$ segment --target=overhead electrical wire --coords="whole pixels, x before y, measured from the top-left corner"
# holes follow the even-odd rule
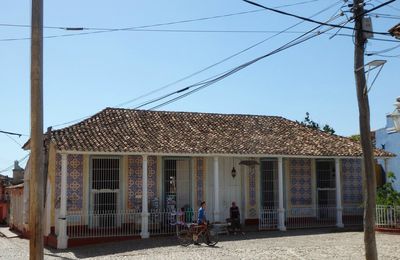
[[[55,29],[71,31],[78,30],[93,30],[100,31],[98,30],[110,31],[127,30],[131,30],[143,28],[157,27],[162,26],[179,24],[186,23],[201,21],[209,20],[241,15],[258,12],[266,11],[262,9],[255,9],[257,10],[252,10],[232,13],[220,15],[206,17],[190,19],[174,21],[171,22],[159,23],[148,25],[137,26],[118,28],[91,27],[78,27],[56,26],[43,26],[44,29]],[[321,0],[309,0],[291,4],[281,5],[273,8],[282,8],[294,6],[301,5],[313,2],[319,1]],[[32,26],[25,24],[16,24],[0,23],[0,26],[9,27],[18,27],[29,28]]]
[[[6,131],[0,130],[0,133],[11,135],[14,135],[19,137],[24,136],[29,136],[24,134],[19,133]]]
[[[160,104],[149,109],[154,110],[183,98],[213,84],[222,79],[229,76],[234,73],[235,73],[244,68],[258,61],[276,53],[286,49],[294,46],[317,36],[318,35],[312,35],[307,38],[294,43],[292,42],[297,40],[315,30],[324,25],[332,27],[324,31],[326,32],[335,28],[345,28],[343,25],[349,21],[342,23],[342,25],[330,24],[329,21],[325,23],[318,22],[319,26],[316,27],[303,35],[298,37],[294,40],[279,48],[267,54],[246,63],[229,71],[222,76],[219,77],[189,92],[183,94],[179,96]],[[380,8],[389,3],[394,2],[392,0],[366,11],[361,15],[365,15],[367,13]],[[243,1],[250,2],[245,0]],[[355,17],[351,18],[354,19]]]
[[[258,61],[260,59],[256,59],[256,60],[247,65],[243,64],[245,65],[244,67],[240,66],[242,68],[236,68],[224,75],[214,79],[211,81],[203,83],[201,86],[193,90],[188,93],[185,93],[180,96],[156,106],[150,109],[154,109],[159,108],[159,107],[168,103],[168,104],[176,100],[184,97],[207,86],[209,85],[207,84],[212,84],[231,74],[231,73],[235,73],[237,69],[240,70],[243,68],[248,66],[254,62]],[[191,87],[186,87],[184,88],[179,90],[162,96],[158,98],[151,100],[148,102],[144,103],[144,105],[147,105],[171,96],[175,94],[176,94],[187,91]],[[342,28],[343,25],[333,25],[325,23],[323,23],[316,27],[317,28],[318,28],[323,25],[327,25],[333,27],[337,27]],[[312,38],[318,35],[319,34],[311,36],[311,38]],[[296,45],[302,42],[304,41],[296,43]],[[374,8],[374,10],[378,9],[379,8]],[[311,32],[307,32],[306,34],[310,33]],[[143,106],[142,104],[140,107]]]
[[[391,19],[400,20],[400,16],[398,15],[385,14],[377,13],[372,13],[369,15],[375,18],[384,18]]]
[[[400,47],[400,44],[397,45],[393,47],[378,51],[367,52],[365,55],[368,56],[376,55],[377,54],[381,54],[392,51]]]
[[[251,13],[260,12],[265,10],[261,9],[256,9],[258,10],[253,10],[241,12],[227,14],[214,16],[191,19],[162,23],[153,24],[149,25],[137,26],[121,28],[106,28],[84,27],[76,27],[54,26],[44,26],[44,28],[51,29],[59,29],[69,31],[84,31],[89,30],[89,32],[84,32],[74,33],[55,35],[44,36],[43,38],[49,39],[52,38],[69,37],[83,35],[96,34],[113,32],[124,31],[136,31],[140,29],[163,26],[179,24],[216,19],[223,18]],[[294,6],[301,5],[313,2],[319,1],[321,0],[309,0],[296,3],[277,6],[276,8],[281,8]],[[0,39],[0,41],[6,42],[7,41],[14,41],[29,40],[31,37],[23,37],[21,38],[16,38]],[[2,23],[0,26],[13,27],[25,27],[30,28],[30,25],[12,24]]]
[[[321,25],[323,25],[335,27],[343,29],[348,29],[353,31],[356,30],[352,27],[350,27],[342,25],[342,26],[334,24],[325,23],[305,17],[286,12],[265,6],[249,0],[241,0],[248,3],[273,12],[292,17]],[[369,12],[373,11],[386,5],[395,1],[397,0],[390,0],[373,8],[364,12],[362,15],[364,15]],[[363,32],[367,32],[382,35],[390,35],[390,33],[386,32],[377,32],[373,31],[363,30]],[[355,18],[353,17],[350,19],[352,20]]]
[[[292,40],[280,47],[266,54],[252,60],[230,70],[226,71],[223,75],[219,76],[188,92],[157,105],[150,108],[149,110],[153,110],[169,104],[183,98],[196,92],[200,90],[210,86],[223,79],[263,59],[282,51],[286,49],[290,48],[324,33],[324,32],[317,34],[313,34],[303,39],[302,38],[307,35],[321,27],[323,25],[319,25]],[[330,28],[325,31],[327,31],[334,28]]]
[[[182,78],[170,83],[149,92],[133,99],[124,102],[115,106],[120,107],[138,100],[151,95],[169,87],[190,78],[203,72],[218,65],[235,57],[247,51],[256,47],[269,40],[278,36],[303,23],[305,21],[300,21],[289,27],[281,31],[254,44],[221,60],[202,69]],[[321,10],[309,17],[314,17],[330,9],[342,1],[338,1]],[[139,105],[140,108],[143,105]]]
[[[5,134],[7,137],[20,147],[22,147],[22,144],[20,143],[11,136],[9,134]]]
[[[387,58],[400,58],[400,54],[396,55],[386,55],[378,54],[374,54],[374,56],[382,57]]]
[[[1,170],[0,169],[0,173],[6,172],[10,170],[14,167],[14,164],[11,165]],[[27,159],[30,154],[28,152],[28,154],[24,156],[24,157],[19,160],[18,159],[18,163],[21,163]]]
[[[400,12],[400,8],[398,8],[392,5],[388,4],[387,6],[392,9]],[[374,0],[382,4],[384,2],[379,0],[378,0]]]
[[[169,87],[174,85],[201,73],[214,67],[239,55],[281,34],[286,32],[295,27],[305,22],[306,21],[300,21],[291,26],[290,26],[283,30],[252,45],[223,59],[204,68],[188,75],[175,81],[153,90],[137,97],[121,103],[114,106],[116,107],[120,107],[124,106],[128,104],[149,96]],[[314,17],[332,8],[342,2],[342,0],[339,0],[325,8],[310,16],[310,18]],[[88,115],[77,119],[66,122],[53,125],[53,127],[57,127],[77,122],[86,119],[92,115]],[[150,101],[146,101],[134,107],[136,109],[140,108],[146,105]],[[196,86],[204,82],[201,81],[196,84],[191,85],[188,87]],[[160,100],[160,97],[155,99],[149,100],[154,102]],[[173,92],[173,95],[182,90],[180,90]],[[206,81],[213,77],[203,80]],[[166,95],[171,96],[170,93]]]

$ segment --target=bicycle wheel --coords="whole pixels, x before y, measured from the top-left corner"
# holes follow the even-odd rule
[[[219,242],[218,237],[218,230],[216,229],[209,229],[203,236],[204,242],[209,246],[214,246]]]
[[[180,245],[185,246],[185,247],[190,245],[192,242],[192,237],[189,231],[190,230],[184,229],[180,231],[179,230],[178,236],[177,236],[180,243]]]

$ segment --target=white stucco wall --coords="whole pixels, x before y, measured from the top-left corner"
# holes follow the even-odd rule
[[[386,159],[386,164],[383,159],[378,160],[378,163],[382,165],[386,172],[393,172],[396,177],[394,188],[398,191],[400,191],[400,132],[395,132],[390,129],[393,129],[393,122],[391,118],[387,115],[387,120],[386,127],[381,129],[376,130],[376,148],[383,148],[387,151],[398,155],[394,158]]]
[[[220,218],[223,221],[229,217],[229,210],[232,201],[235,201],[239,207],[241,214],[241,220],[244,221],[245,216],[245,206],[243,203],[244,196],[243,191],[243,185],[245,185],[243,178],[245,176],[245,170],[244,166],[239,166],[240,159],[235,159],[235,168],[237,172],[237,176],[234,179],[231,175],[231,172],[233,164],[233,158],[219,157],[219,196]],[[207,189],[206,197],[207,207],[207,217],[212,221],[214,220],[213,216],[214,208],[214,170],[213,166],[214,160],[212,157],[207,157],[206,183]]]

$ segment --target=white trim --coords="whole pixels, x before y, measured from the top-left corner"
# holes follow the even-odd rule
[[[67,227],[66,215],[67,207],[67,176],[68,172],[67,169],[68,165],[68,161],[67,154],[63,153],[62,155],[61,153],[61,180],[60,203],[60,209],[58,218],[59,232],[57,239],[57,248],[59,249],[63,249],[67,248],[68,244]]]
[[[336,189],[336,198],[337,218],[337,227],[342,228],[344,227],[343,223],[342,214],[342,201],[341,182],[341,176],[340,178],[341,172],[341,164],[339,159],[335,159],[335,169]]]
[[[167,156],[174,157],[172,156],[183,157],[243,157],[249,157],[262,158],[266,157],[273,158],[280,158],[278,157],[287,158],[301,158],[330,159],[346,159],[344,158],[351,159],[362,159],[362,156],[325,156],[303,155],[295,155],[273,154],[232,154],[212,153],[206,154],[208,153],[168,153],[146,152],[109,152],[87,151],[60,150],[57,150],[56,153],[76,154],[105,155],[141,155],[145,154],[149,156]],[[377,156],[373,158],[385,159],[389,159],[394,157],[386,156]]]
[[[148,220],[149,216],[148,209],[148,180],[148,155],[143,155],[142,158],[142,203],[141,224],[141,238],[149,238],[148,225]]]
[[[283,195],[284,188],[283,185],[283,159],[284,158],[280,157],[278,159],[278,204],[279,202],[278,211],[278,228],[280,231],[284,231],[286,230],[285,223],[285,213]]]
[[[214,220],[215,222],[220,221],[220,214],[219,195],[219,171],[219,158],[214,156],[213,161],[214,187]]]

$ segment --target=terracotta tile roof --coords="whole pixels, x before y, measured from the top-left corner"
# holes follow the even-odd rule
[[[182,112],[166,112],[108,108],[77,124],[58,130],[52,131],[51,141],[55,143],[58,150],[73,151],[161,153],[186,154],[244,154],[320,156],[361,156],[361,148],[359,144],[347,138],[312,129],[281,117],[271,116],[219,114]],[[375,156],[390,156],[392,155],[381,150],[375,150]]]

